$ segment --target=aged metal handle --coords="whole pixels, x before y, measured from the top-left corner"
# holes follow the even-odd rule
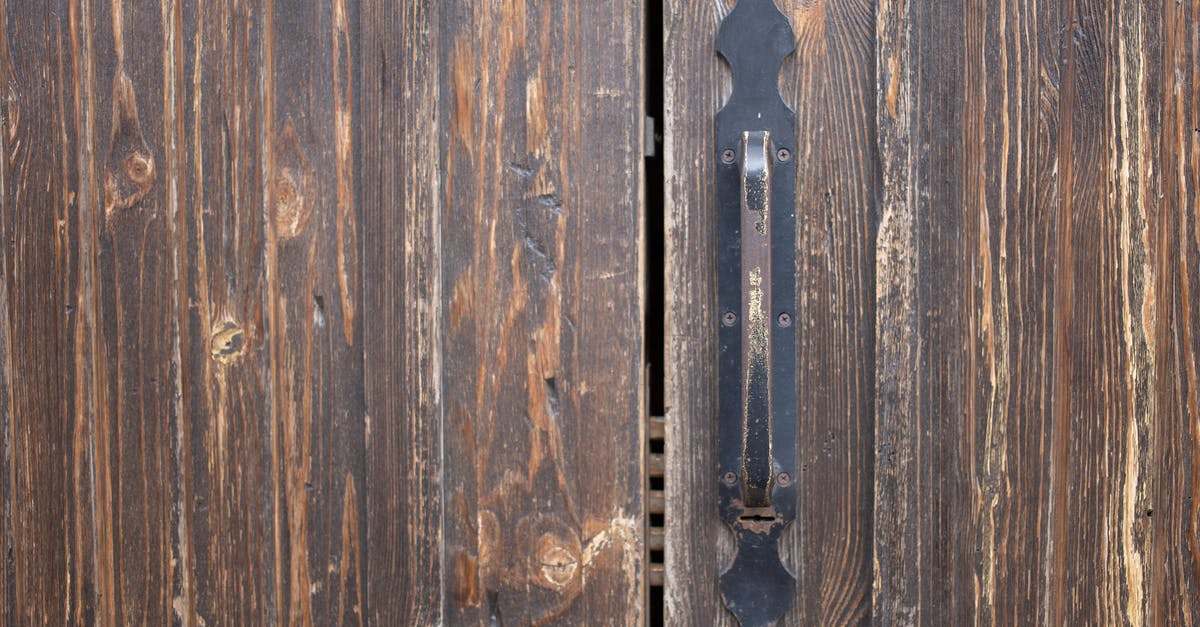
[[[718,297],[722,313],[719,331],[718,410],[719,513],[737,537],[737,555],[720,580],[720,591],[727,607],[744,627],[774,624],[787,610],[795,593],[795,579],[779,559],[778,540],[795,517],[797,503],[796,460],[795,278],[795,169],[791,162],[796,134],[795,115],[778,94],[777,78],[783,60],[795,50],[794,35],[789,22],[771,0],[741,0],[721,25],[716,46],[733,70],[734,89],[728,104],[717,115]]]
[[[741,471],[744,501],[747,508],[769,507],[771,503],[770,489],[774,473],[771,461],[771,345],[770,340],[771,271],[770,186],[771,180],[770,131],[746,131],[742,138],[740,213],[741,245],[741,334],[744,374],[742,388],[742,460]]]

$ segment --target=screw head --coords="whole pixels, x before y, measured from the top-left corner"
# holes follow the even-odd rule
[[[731,164],[735,161],[736,157],[736,152],[732,149],[725,149],[722,153],[722,161],[726,164]]]
[[[781,327],[790,327],[792,323],[792,319],[789,313],[785,312],[779,314],[778,318],[778,322]]]
[[[777,480],[778,484],[782,487],[789,487],[792,483],[792,478],[790,474],[785,472],[778,475]]]
[[[780,148],[777,152],[777,156],[778,160],[782,162],[788,162],[791,158],[791,152],[786,148]]]
[[[731,327],[735,325],[737,321],[737,315],[732,311],[728,311],[723,314],[722,319],[723,325],[727,327]]]
[[[735,485],[737,480],[735,473],[731,472],[726,472],[723,477],[723,481],[726,485],[731,486]]]

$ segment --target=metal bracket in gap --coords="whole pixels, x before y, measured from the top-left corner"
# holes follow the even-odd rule
[[[740,0],[720,26],[715,47],[731,66],[734,87],[729,101],[716,117],[718,281],[719,312],[718,409],[719,514],[736,536],[737,552],[730,568],[721,575],[719,586],[723,602],[744,627],[775,624],[786,612],[795,593],[795,579],[780,560],[778,541],[795,516],[797,503],[796,471],[797,397],[795,317],[795,114],[784,102],[778,90],[778,77],[783,61],[795,51],[794,33],[789,20],[771,0]]]

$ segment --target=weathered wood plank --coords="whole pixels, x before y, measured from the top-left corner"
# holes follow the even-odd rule
[[[81,310],[91,301],[79,253],[81,239],[89,237],[91,225],[85,222],[90,202],[74,173],[92,160],[82,147],[80,102],[83,95],[75,79],[81,63],[78,34],[71,19],[77,7],[62,1],[39,5],[8,1],[0,6],[0,75],[5,86],[0,106],[0,252],[0,315],[0,425],[3,429],[0,469],[4,566],[0,570],[1,622],[14,624],[90,620],[94,609],[92,568],[95,564],[92,539],[89,418],[81,403],[89,388],[92,352],[76,353],[81,344],[89,344],[91,317]],[[79,569],[74,579],[63,578],[70,569]]]
[[[240,623],[268,622],[274,614],[273,509],[271,505],[271,438],[267,395],[269,332],[264,320],[266,218],[263,211],[262,160],[265,139],[260,130],[264,118],[260,89],[264,17],[263,4],[220,1],[181,5],[175,30],[179,68],[174,72],[181,105],[179,203],[178,276],[181,299],[180,353],[184,420],[174,438],[180,453],[179,507],[184,516],[176,536],[176,554],[183,565],[174,609],[181,623],[192,625],[224,620]]]
[[[418,625],[443,624],[442,485],[442,223],[440,121],[444,115],[438,86],[442,79],[439,56],[441,2],[430,0],[400,3],[369,0],[361,7],[361,139],[363,340],[365,388],[366,498],[366,615],[373,624]]]
[[[1143,38],[1162,47],[1147,49],[1139,60],[1157,71],[1130,75],[1129,85],[1138,87],[1149,111],[1137,121],[1149,180],[1158,183],[1158,199],[1153,186],[1140,194],[1145,206],[1144,255],[1143,290],[1154,291],[1153,310],[1141,312],[1152,362],[1153,401],[1157,413],[1146,435],[1151,465],[1145,473],[1145,497],[1134,505],[1145,505],[1143,526],[1152,542],[1145,565],[1149,591],[1142,594],[1149,604],[1145,622],[1160,624],[1195,624],[1200,621],[1200,511],[1196,510],[1200,499],[1200,307],[1196,298],[1200,291],[1200,3],[1194,1],[1147,7],[1142,15],[1129,11],[1146,25]],[[1158,174],[1160,182],[1148,175]]]
[[[729,9],[725,2],[680,1],[664,2],[664,119],[665,273],[665,404],[666,410],[665,531],[665,619],[668,624],[733,624],[732,616],[724,611],[717,593],[716,576],[733,558],[733,538],[717,518],[715,413],[717,405],[715,378],[716,339],[709,330],[716,329],[715,202],[713,149],[714,116],[729,91],[727,70],[722,69],[713,46],[717,26]]]
[[[643,460],[641,175],[642,169],[641,4],[636,0],[606,3],[533,3],[520,0],[442,3],[441,21],[443,208],[445,455],[445,505],[446,623],[568,623],[637,624],[643,618]]]
[[[279,621],[324,624],[362,623],[363,536],[357,487],[364,482],[364,432],[361,358],[357,319],[359,292],[357,216],[354,180],[353,72],[349,25],[358,18],[342,0],[298,6],[268,1],[265,8],[262,96],[264,110],[260,132],[265,136],[262,179],[267,224],[265,246],[266,298],[264,318],[270,339],[269,356],[271,455],[274,512],[275,612]]]
[[[785,66],[780,91],[798,113],[797,237],[798,355],[800,495],[798,522],[791,528],[791,564],[800,579],[796,598],[786,624],[842,625],[862,622],[869,617],[870,601],[872,504],[873,500],[875,263],[874,246],[877,204],[877,149],[874,132],[875,36],[874,2],[780,3],[791,18],[798,40],[796,58]]]
[[[1179,531],[1194,525],[1191,497],[1195,442],[1186,366],[1196,353],[1187,298],[1195,192],[1168,193],[1194,176],[1194,155],[1165,145],[1195,145],[1194,133],[1183,132],[1186,105],[1172,108],[1167,93],[1186,93],[1188,52],[1171,46],[1171,28],[1195,38],[1195,7],[1135,3],[1005,1],[988,5],[882,2],[879,7],[878,116],[883,178],[878,241],[877,427],[874,614],[878,621],[905,623],[1110,623],[1184,622],[1200,608],[1194,573],[1200,556]]]
[[[874,136],[874,7],[869,3],[813,3],[777,2],[792,21],[798,40],[797,56],[785,64],[780,90],[798,115],[797,259],[799,434],[801,500],[798,519],[784,541],[785,560],[800,580],[787,624],[839,624],[861,622],[869,615],[873,426],[874,224],[877,169]],[[678,1],[666,3],[665,64],[667,240],[667,614],[669,623],[731,622],[716,593],[715,578],[729,563],[729,533],[716,517],[714,342],[714,216],[712,120],[727,94],[728,71],[712,50],[716,27],[729,8],[726,3]]]
[[[171,475],[175,440],[171,432],[180,418],[175,401],[179,372],[175,342],[177,329],[173,256],[177,199],[173,194],[179,164],[172,153],[178,143],[175,95],[168,74],[173,50],[166,45],[168,5],[155,12],[140,10],[125,2],[91,4],[92,25],[92,53],[106,62],[96,63],[89,88],[97,108],[93,146],[96,155],[99,193],[90,207],[99,221],[96,302],[100,340],[96,366],[101,372],[95,389],[94,474],[97,562],[97,616],[102,623],[162,623],[171,620],[174,570],[171,561],[172,514]]]

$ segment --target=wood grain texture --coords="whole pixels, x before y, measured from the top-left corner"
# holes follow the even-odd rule
[[[34,9],[23,2],[3,6],[3,64],[11,78],[4,104],[5,170],[3,330],[5,457],[5,545],[16,552],[4,574],[6,615],[14,623],[158,624],[363,622],[365,570],[364,434],[361,339],[356,315],[360,293],[353,46],[358,6],[336,1],[313,5],[311,14],[273,13],[270,4],[211,2],[149,4],[74,0]],[[280,45],[301,57],[276,63],[274,41],[315,41],[311,46]]]
[[[1199,609],[1194,501],[1196,404],[1190,372],[1198,351],[1188,293],[1195,288],[1195,60],[1196,4],[1008,1],[988,4],[880,2],[877,103],[882,170],[881,212],[877,247],[876,466],[874,619],[889,624],[1009,623],[1192,624]]]
[[[799,577],[795,596],[786,624],[857,624],[869,617],[874,393],[874,236],[877,165],[874,132],[874,8],[869,2],[784,2],[776,3],[790,18],[798,38],[797,56],[785,63],[780,82],[783,99],[798,112],[797,246],[799,438],[801,500],[797,518],[783,542],[785,564]],[[732,5],[721,1],[666,2],[665,68],[667,235],[667,466],[666,599],[669,624],[731,623],[720,602],[714,581],[731,559],[730,533],[716,517],[715,418],[716,401],[712,373],[715,362],[714,263],[713,117],[727,96],[728,70],[712,50],[717,25]]]
[[[264,316],[270,343],[268,357],[274,552],[275,619],[287,623],[352,624],[364,622],[365,530],[357,513],[364,506],[356,487],[365,481],[365,432],[361,344],[358,340],[359,281],[356,190],[354,186],[355,135],[353,124],[355,50],[349,41],[358,8],[342,0],[300,5],[267,1],[264,9],[263,118],[258,130],[264,141],[262,180],[267,225],[265,243],[266,306]]]
[[[91,372],[90,363],[76,362],[77,332],[84,323],[76,308],[84,299],[78,250],[91,225],[80,225],[81,206],[87,206],[75,177],[67,178],[82,158],[77,123],[79,93],[71,79],[75,70],[72,31],[64,2],[42,7],[10,1],[0,6],[3,49],[0,53],[0,71],[4,84],[0,141],[2,147],[0,227],[4,288],[0,288],[0,385],[3,450],[0,462],[3,502],[3,623],[81,620],[94,609],[92,598],[82,602],[77,593],[95,584],[93,576],[70,583],[61,574],[94,564],[90,490],[90,424],[80,424],[74,407],[88,386],[77,379],[80,369]]]
[[[498,1],[442,3],[440,57],[443,77],[443,255],[445,439],[445,566],[446,624],[636,624],[644,620],[643,584],[644,450],[644,398],[642,388],[642,80],[641,5],[640,1],[546,3]]]
[[[250,623],[267,621],[275,613],[274,508],[270,490],[272,438],[268,393],[271,340],[265,318],[266,273],[264,247],[267,230],[262,181],[264,138],[260,130],[265,115],[259,85],[262,74],[264,11],[261,3],[206,2],[184,4],[178,15],[174,72],[182,112],[177,116],[184,129],[179,138],[179,272],[182,321],[180,344],[182,401],[187,417],[174,439],[181,455],[180,497],[184,514],[177,533],[177,554],[183,566],[174,610],[180,621],[190,625],[223,620]]]
[[[366,448],[367,602],[369,623],[384,625],[443,625],[443,559],[442,338],[442,158],[439,125],[444,114],[439,89],[442,73],[438,53],[441,1],[424,0],[404,3],[366,2],[361,10],[361,110],[363,221],[363,309],[366,406]]]

